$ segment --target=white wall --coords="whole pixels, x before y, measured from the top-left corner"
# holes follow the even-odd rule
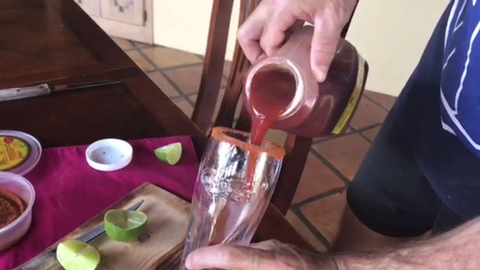
[[[396,96],[403,86],[410,73],[415,66],[438,19],[449,0],[361,0],[347,38],[355,45],[370,64],[370,73],[367,85],[367,89]],[[154,0],[154,43],[204,55],[213,0]],[[227,60],[232,58],[238,19],[239,0],[234,5],[234,12],[231,22]]]
[[[199,54],[205,54],[210,19],[213,0],[154,0],[154,43],[160,45],[179,49]],[[226,51],[228,61],[232,59],[236,38],[236,33],[239,15],[239,7],[240,1],[234,1],[233,13],[231,19],[227,52]]]
[[[435,26],[437,21],[447,5],[448,0],[361,0],[355,14],[347,39],[353,43],[371,66],[366,88],[371,90],[396,96],[401,90],[411,72],[415,67]]]

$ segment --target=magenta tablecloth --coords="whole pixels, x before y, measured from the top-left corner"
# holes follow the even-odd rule
[[[118,200],[143,183],[148,182],[155,184],[188,201],[190,200],[197,174],[198,162],[192,142],[189,137],[168,137],[130,141],[133,147],[134,153],[132,162],[126,168],[113,172],[102,172],[92,169],[87,163],[85,157],[85,150],[87,146],[79,146],[45,149],[37,167],[25,176],[35,187],[37,196],[33,211],[33,221],[30,229],[22,239],[9,249],[0,252],[0,269],[11,269],[25,262]],[[183,149],[182,159],[174,166],[167,165],[157,159],[153,153],[153,149],[174,142],[181,142]]]

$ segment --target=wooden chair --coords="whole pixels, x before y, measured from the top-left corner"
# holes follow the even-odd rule
[[[214,0],[211,17],[206,52],[204,58],[204,64],[199,91],[193,114],[192,119],[202,131],[208,134],[212,125],[213,116],[220,90],[223,74],[228,35],[234,0]],[[284,144],[286,152],[283,166],[276,189],[272,198],[272,203],[282,214],[286,214],[290,206],[299,182],[311,147],[312,139],[288,134]],[[226,89],[213,125],[233,127],[245,131],[250,131],[251,118],[243,106],[240,112],[235,125],[234,120],[238,113],[236,111],[243,86],[243,78],[250,65],[237,41],[227,81]],[[239,20],[239,25],[241,25],[262,0],[241,0]],[[345,37],[350,23],[343,30],[342,36]]]

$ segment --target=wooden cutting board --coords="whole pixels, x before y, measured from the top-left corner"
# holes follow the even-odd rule
[[[111,239],[104,233],[89,243],[96,247],[101,255],[101,263],[97,270],[144,270],[157,269],[160,265],[171,264],[172,256],[177,258],[181,252],[187,231],[190,204],[185,201],[166,191],[150,183],[145,183],[117,202],[48,248],[37,256],[15,269],[58,270],[63,269],[56,260],[55,253],[50,251],[56,247],[60,241],[71,238],[75,238],[89,231],[103,221],[104,213],[110,209],[126,209],[144,199],[144,203],[137,209],[146,213],[148,218],[146,231],[135,241],[127,243],[117,242]]]

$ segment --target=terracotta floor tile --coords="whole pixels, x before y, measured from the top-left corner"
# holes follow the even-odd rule
[[[196,102],[198,95],[199,94],[192,94],[194,95],[190,95],[188,96],[190,100],[193,100],[191,101]]]
[[[198,66],[193,66],[178,68],[179,69],[166,70],[165,73],[177,86],[182,92],[188,95],[198,92],[200,83],[202,68],[201,64]]]
[[[216,103],[218,107],[219,107],[221,100],[222,102],[223,96],[225,92],[224,90],[220,90],[220,92],[217,98],[217,102]],[[193,95],[189,95],[190,99],[195,102],[196,102],[198,95],[199,94],[195,94]]]
[[[295,203],[297,203],[311,197],[334,189],[343,187],[346,184],[341,180],[329,169],[319,160],[313,155],[309,153],[301,179],[296,191],[293,201]]]
[[[181,98],[173,100],[176,105],[189,117],[191,117],[194,108],[193,107],[190,103],[183,98]]]
[[[168,68],[181,66],[185,65],[198,64],[202,63],[202,59],[195,55],[195,54],[183,51],[165,47],[148,47],[141,50],[160,68]],[[187,76],[183,79],[189,79]]]
[[[315,143],[322,141],[327,140],[335,139],[335,137],[321,137],[317,138],[314,138],[313,141]],[[342,135],[345,135],[350,133],[354,131],[349,127],[347,127]]]
[[[111,37],[120,48],[125,51],[134,49],[134,47],[130,41],[126,39],[115,37],[111,36]]]
[[[195,93],[199,91],[200,82],[202,73],[203,65],[197,65],[195,66],[188,66],[174,69],[166,70],[164,71],[167,76],[177,85],[182,92],[188,95]],[[225,79],[222,78],[222,85],[225,85]]]
[[[302,220],[300,220],[296,214],[293,211],[289,210],[286,215],[286,218],[289,222],[302,237],[314,247],[317,251],[322,252],[326,252],[327,248],[322,243],[305,225]]]
[[[384,119],[387,113],[385,110],[366,98],[364,96],[361,100],[350,124],[353,128],[358,129],[364,128],[370,126],[381,123]]]
[[[213,113],[213,117],[212,121],[216,118],[221,105],[222,100],[225,92],[224,90],[220,90],[219,95],[218,94],[217,100],[215,104],[215,108]],[[189,95],[189,99],[196,103],[198,95],[199,94],[195,94],[193,95]]]
[[[343,211],[346,204],[346,192],[344,192],[331,195],[313,202],[302,207],[301,211],[303,214],[324,237],[331,242],[333,242],[339,230],[339,226],[340,224]]]
[[[355,174],[366,152],[370,146],[369,142],[357,134],[353,134],[314,144],[313,147],[317,152],[325,158],[345,176],[351,180]]]
[[[265,139],[266,139],[273,142],[283,146],[286,138],[287,137],[287,133],[279,130],[275,130],[271,129],[269,131],[268,129],[266,136],[265,134]]]
[[[371,91],[365,91],[365,95],[367,96],[379,104],[384,108],[388,110],[390,110],[394,104],[396,99],[396,97],[384,94]]]
[[[152,71],[155,69],[138,51],[132,50],[130,51],[126,51],[126,52],[138,66],[146,72]]]
[[[148,73],[148,75],[155,83],[167,96],[171,97],[175,97],[179,96],[179,94],[176,90],[166,79],[160,72],[156,71]]]
[[[137,48],[141,49],[146,48],[157,47],[159,47],[153,44],[148,44],[140,42],[134,42],[133,40],[133,42]]]
[[[372,141],[374,140],[377,134],[380,129],[380,127],[376,127],[371,129],[370,129],[363,132],[362,131],[363,135],[364,135]]]

